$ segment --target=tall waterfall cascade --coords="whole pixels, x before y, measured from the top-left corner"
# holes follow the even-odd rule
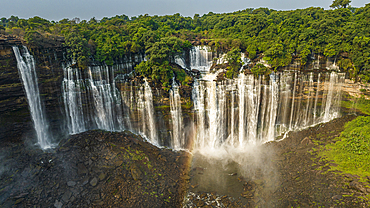
[[[144,83],[136,83],[132,82],[126,83],[121,87],[121,94],[124,119],[129,124],[127,129],[137,133],[144,137],[153,144],[159,145],[158,136],[158,131],[155,123],[155,114],[153,102],[153,95],[152,90],[148,82],[144,79]]]
[[[224,145],[240,148],[249,144],[263,143],[272,141],[278,136],[288,131],[293,131],[308,127],[322,122],[326,122],[340,116],[341,86],[344,81],[344,74],[336,73],[335,72],[315,75],[311,73],[306,74],[297,72],[279,72],[273,73],[267,77],[240,74],[238,79],[226,80],[219,82],[208,80],[197,80],[194,85],[193,94],[196,127],[197,131],[194,140],[194,149],[201,149],[217,148]]]
[[[68,128],[70,134],[76,134],[91,129],[100,129],[110,131],[120,131],[125,129],[126,124],[122,116],[122,110],[120,93],[115,85],[115,81],[113,78],[113,69],[106,66],[94,66],[88,68],[82,76],[80,70],[69,67],[64,67],[64,79],[62,84],[63,90],[63,95]]]
[[[146,121],[148,122],[142,122],[144,126],[142,131],[145,135],[150,136],[150,141],[155,144],[158,144],[157,131],[155,123],[155,119],[153,101],[153,97],[152,90],[150,86],[146,80],[145,79],[144,86],[144,90],[139,91],[139,93],[143,93],[143,95],[141,99],[140,100],[141,102],[139,106],[140,106],[142,114],[142,119],[148,120]],[[147,128],[144,127],[147,126]]]
[[[38,141],[38,145],[43,149],[47,149],[52,147],[51,141],[52,139],[49,133],[48,124],[45,117],[45,114],[42,107],[38,86],[38,81],[35,66],[35,62],[33,57],[25,46],[21,48],[21,52],[17,46],[13,46],[13,50],[17,61],[17,65],[26,94],[30,110],[31,116],[36,133]]]
[[[86,87],[84,81],[81,77],[81,75],[78,69],[69,67],[64,67],[64,77],[62,85],[63,85],[63,96],[68,127],[69,134],[74,134],[82,132],[86,130],[82,101],[82,100],[87,98],[84,96]]]
[[[121,80],[118,76],[114,78],[114,72],[119,70],[124,66],[118,65],[113,67],[103,66],[95,66],[87,68],[83,73],[78,69],[68,66],[64,67],[64,79],[62,84],[64,104],[67,121],[67,127],[70,134],[76,134],[91,129],[100,129],[108,131],[118,131],[129,130],[140,134],[154,144],[158,144],[157,130],[155,124],[155,120],[153,102],[153,97],[151,88],[147,82],[135,86],[131,85],[120,91],[116,84],[116,79]]]
[[[68,66],[64,66],[64,78],[62,82],[62,88],[67,134],[74,134],[93,129],[100,129],[108,131],[119,131],[128,130],[140,134],[150,142],[156,145],[167,145],[174,149],[196,149],[208,150],[223,147],[243,148],[247,145],[260,144],[275,140],[278,136],[290,131],[299,130],[320,123],[329,121],[340,116],[341,88],[344,81],[344,74],[335,72],[319,73],[305,73],[297,71],[287,71],[272,73],[267,76],[255,76],[251,74],[240,73],[238,78],[215,81],[219,71],[213,73],[209,72],[214,58],[210,48],[197,46],[190,51],[190,67],[201,71],[201,77],[194,80],[191,97],[193,108],[184,113],[181,104],[180,87],[173,78],[171,90],[161,95],[160,90],[152,88],[149,80],[127,79],[129,71],[124,75],[121,70],[127,68],[127,64],[118,64],[114,66],[92,66],[82,70]],[[39,145],[44,149],[52,147],[48,127],[42,107],[38,87],[34,60],[26,48],[13,47],[22,81],[26,92]],[[227,61],[223,55],[217,58],[217,63]],[[244,65],[250,61],[242,56]]]
[[[155,113],[153,91],[149,84],[146,80],[139,82],[121,82],[119,88],[116,83],[117,77],[112,77],[116,69],[107,66],[91,67],[82,74],[76,69],[65,67],[65,78],[63,82],[65,109],[68,119],[68,128],[71,134],[95,128],[111,131],[131,130],[144,136],[149,141],[157,145],[167,144],[174,149],[214,149],[225,146],[241,148],[251,144],[259,144],[275,140],[276,137],[289,131],[293,131],[308,127],[322,122],[326,122],[340,116],[341,86],[344,81],[344,74],[334,72],[322,73],[302,73],[298,71],[288,71],[273,73],[268,76],[255,77],[254,75],[241,73],[238,78],[230,80],[216,81],[217,73],[210,73],[209,69],[212,64],[213,56],[209,48],[196,46],[190,52],[190,67],[202,71],[202,77],[194,81],[192,93],[193,109],[193,122],[194,128],[188,128],[183,120],[183,115],[178,84],[173,79],[172,86],[169,92],[169,123],[170,141],[164,142],[157,128],[158,119]],[[186,136],[184,129],[193,129],[192,138]],[[249,63],[248,59],[243,56],[243,63]],[[222,55],[217,61],[225,61]],[[183,65],[183,59],[175,60]]]
[[[179,149],[183,147],[184,147],[185,142],[183,141],[185,140],[183,132],[183,128],[181,102],[181,98],[179,92],[179,87],[176,82],[174,78],[172,84],[172,88],[170,91],[170,109],[171,113],[172,129],[172,139],[171,144],[174,149]]]

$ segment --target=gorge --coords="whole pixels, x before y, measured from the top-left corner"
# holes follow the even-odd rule
[[[211,69],[214,54],[203,47],[196,46],[189,53],[189,62],[183,61],[178,65],[189,66],[188,73],[195,74],[192,86],[185,89],[173,79],[171,88],[168,92],[152,85],[150,81],[133,75],[131,63],[125,63],[112,66],[91,66],[84,70],[74,68],[72,63],[64,62],[60,65],[61,74],[56,85],[59,96],[55,109],[59,109],[61,115],[56,124],[49,125],[50,117],[44,109],[46,105],[38,95],[36,65],[34,59],[25,46],[12,46],[17,62],[17,66],[27,99],[34,128],[26,130],[37,134],[28,134],[28,140],[35,141],[40,148],[47,152],[58,146],[58,142],[71,135],[78,135],[89,130],[98,129],[110,132],[121,132],[128,130],[144,137],[149,142],[159,147],[167,147],[174,150],[184,150],[192,152],[196,161],[206,167],[201,158],[215,158],[237,163],[241,172],[248,167],[249,171],[268,167],[260,164],[251,165],[255,159],[251,159],[248,166],[243,165],[245,154],[258,154],[259,159],[266,157],[261,155],[260,145],[280,139],[284,139],[289,131],[297,131],[326,122],[341,116],[342,85],[344,85],[344,74],[336,72],[314,71],[303,72],[292,70],[277,71],[265,76],[256,76],[250,73],[240,73],[238,77],[233,79],[218,79],[219,74],[223,73],[223,69]],[[65,198],[54,205],[69,202]],[[48,126],[60,126],[51,130]],[[176,62],[186,59],[180,57]],[[221,57],[217,62],[223,64]],[[224,188],[218,188],[221,193]],[[48,130],[53,132],[47,135]]]
[[[2,18],[0,28],[0,147],[0,207],[277,207],[367,207],[370,199],[369,137],[370,131],[368,50],[369,42],[367,29],[370,4],[362,8],[337,8],[329,11],[321,8],[312,8],[290,11],[276,11],[265,8],[249,9],[223,14],[210,13],[192,18],[179,15],[157,16],[144,15],[130,18],[124,15],[104,19],[50,21],[37,17],[28,19]]]

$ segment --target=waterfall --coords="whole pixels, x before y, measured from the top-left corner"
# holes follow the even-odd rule
[[[344,81],[344,75],[333,72],[330,75],[329,81],[327,89],[327,96],[324,114],[323,118],[323,122],[327,122],[339,116],[339,111],[338,106],[340,106],[341,96],[341,88],[342,84]]]
[[[196,137],[195,147],[197,148],[204,147],[206,143],[205,140],[206,135],[205,134],[205,120],[206,122],[205,115],[205,105],[204,94],[205,90],[203,85],[201,85],[199,81],[195,80],[192,93],[192,99],[194,103],[194,110],[196,113],[196,120],[197,124],[196,129],[197,139]]]
[[[208,79],[195,80],[193,94],[196,127],[197,131],[194,143],[194,148],[214,148],[229,145],[241,148],[248,144],[264,143],[269,141],[273,141],[278,136],[289,130],[293,131],[333,119],[340,115],[341,86],[344,81],[344,74],[333,73],[323,74],[327,76],[323,84],[320,80],[321,74],[316,75],[317,88],[314,87],[315,77],[313,73],[304,74],[297,72],[287,72],[276,72],[266,77],[261,76],[257,77],[251,74],[246,75],[242,74],[236,79],[219,82]],[[324,106],[320,109],[316,109],[319,104]]]
[[[76,134],[91,129],[100,129],[110,131],[120,131],[126,129],[122,112],[122,103],[120,93],[115,84],[114,73],[114,69],[107,66],[92,66],[85,70],[84,76],[81,75],[80,70],[69,67],[64,67],[64,78],[62,83],[63,97],[67,122],[67,126],[70,134]]]
[[[156,126],[156,122],[155,111],[153,103],[153,95],[152,90],[148,82],[145,79],[144,82],[122,82],[120,90],[121,90],[122,109],[121,113],[127,130],[140,134],[153,144],[157,145],[161,145],[158,139],[158,130]],[[179,112],[180,118],[181,120],[181,112]]]
[[[179,91],[178,86],[174,78],[173,77],[172,86],[172,87],[170,91],[170,106],[172,126],[172,140],[171,144],[174,149],[179,149],[185,146],[184,142],[183,127],[182,116],[181,103]]]
[[[69,134],[74,134],[82,132],[86,130],[85,121],[83,110],[83,95],[86,91],[86,87],[83,80],[82,81],[81,75],[78,69],[69,67],[64,67],[64,78],[62,83],[63,95],[63,100],[64,100],[67,123]]]
[[[152,143],[157,144],[158,144],[157,133],[157,129],[156,129],[154,112],[153,101],[153,97],[151,88],[146,80],[145,80],[144,84],[145,94],[144,92],[145,98],[145,109],[148,121],[149,133],[146,135],[150,135],[150,139]],[[143,117],[144,119],[144,114]]]
[[[175,59],[175,63],[182,67],[184,69],[188,68],[186,66],[186,65],[185,61],[183,57],[185,57],[184,53],[182,57],[176,57]]]
[[[152,89],[147,80],[137,79],[127,82],[126,75],[119,74],[114,78],[115,73],[125,66],[110,67],[106,66],[94,66],[82,71],[65,66],[63,85],[63,93],[69,133],[73,134],[91,129],[101,129],[111,131],[131,130],[142,135],[153,144],[160,145],[168,144],[174,149],[183,149],[188,144],[192,144],[194,149],[216,149],[225,145],[243,149],[246,145],[263,143],[275,140],[277,136],[281,135],[288,131],[294,131],[323,122],[330,121],[340,115],[341,86],[344,80],[344,75],[339,73],[302,73],[298,71],[288,71],[272,73],[268,76],[257,76],[242,73],[235,79],[216,81],[218,73],[206,73],[212,62],[212,54],[207,47],[193,47],[190,56],[192,67],[203,70],[202,77],[194,80],[192,94],[194,118],[191,122],[195,131],[188,134],[185,130],[188,120],[183,120],[183,116],[178,84],[173,79],[172,86],[169,92],[169,122],[163,122],[155,115],[162,115],[166,116],[166,112],[155,112]],[[169,141],[165,140],[167,133],[159,132],[158,127],[163,125],[167,128]],[[164,100],[159,93],[155,100]],[[184,136],[185,135],[194,135],[192,139]]]
[[[208,72],[212,64],[213,60],[213,56],[210,48],[206,46],[194,46],[190,51],[190,68],[192,69],[196,69],[202,72]]]
[[[88,72],[87,70],[88,76],[87,82],[88,89],[92,94],[95,113],[94,120],[95,120],[95,124],[98,129],[102,129],[110,131],[120,131],[124,129],[123,123],[121,101],[120,94],[115,86],[115,82],[113,78],[113,71],[110,71],[107,66],[98,66],[94,67],[89,67]],[[110,82],[108,81],[113,80]]]
[[[26,94],[30,110],[31,116],[33,122],[37,137],[38,141],[38,145],[43,149],[47,149],[52,147],[51,142],[51,137],[49,133],[48,127],[48,123],[46,121],[43,109],[42,108],[40,96],[38,86],[37,73],[36,75],[35,63],[33,57],[24,45],[23,48],[22,55],[18,47],[14,46],[13,49],[17,62],[17,67],[20,73]]]

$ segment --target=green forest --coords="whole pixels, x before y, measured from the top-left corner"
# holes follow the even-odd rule
[[[313,7],[288,11],[278,11],[266,8],[250,8],[230,13],[219,14],[211,12],[201,16],[196,14],[192,17],[185,17],[179,14],[160,16],[141,15],[136,17],[129,17],[125,15],[118,15],[114,17],[106,17],[100,20],[93,18],[89,20],[71,19],[64,19],[57,22],[44,19],[36,16],[28,19],[21,19],[17,17],[2,18],[0,22],[0,29],[5,33],[22,37],[30,44],[39,44],[44,38],[53,39],[63,37],[67,48],[69,58],[75,60],[80,68],[86,68],[92,60],[97,60],[108,65],[112,65],[118,60],[134,54],[147,54],[147,60],[136,66],[137,71],[146,76],[159,81],[166,86],[173,74],[178,75],[183,82],[186,78],[185,73],[174,69],[170,64],[176,56],[189,49],[194,45],[208,45],[217,53],[228,53],[228,59],[230,63],[229,70],[226,76],[230,78],[235,76],[236,70],[240,65],[237,54],[243,52],[252,60],[263,58],[275,69],[289,65],[294,60],[298,60],[304,67],[310,59],[312,53],[319,54],[333,58],[342,71],[347,72],[349,76],[357,81],[370,82],[370,4],[360,8],[351,7],[348,0],[335,0],[329,10]],[[254,72],[267,70],[259,66],[255,67]]]

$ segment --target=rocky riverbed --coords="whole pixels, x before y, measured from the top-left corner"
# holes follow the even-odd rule
[[[328,170],[334,163],[318,157],[319,147],[333,141],[341,132],[345,123],[355,118],[355,116],[345,116],[325,124],[321,124],[298,132],[290,132],[285,139],[278,142],[271,142],[251,149],[242,153],[229,153],[233,156],[215,159],[198,153],[190,154],[183,151],[176,152],[169,149],[156,147],[144,141],[141,137],[129,132],[116,132],[90,131],[68,137],[60,143],[53,151],[45,152],[25,144],[1,147],[0,207],[167,207],[312,207],[370,207],[366,197],[370,194],[370,180],[363,181],[357,176]]]
[[[146,142],[140,137],[129,132],[114,133],[98,131],[90,131],[71,136],[61,144],[54,151],[46,152],[20,145],[9,147],[3,147],[1,151],[2,166],[0,182],[0,207],[135,207],[181,207],[186,189],[186,181],[190,178],[187,174],[187,164],[189,164],[189,154],[185,152],[176,152],[166,149],[156,147]]]

